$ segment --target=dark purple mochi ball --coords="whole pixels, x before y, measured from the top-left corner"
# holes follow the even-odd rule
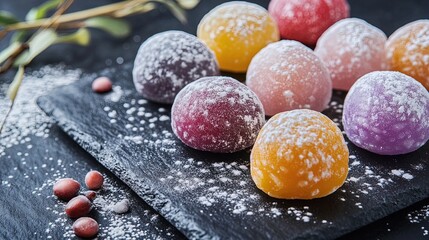
[[[356,145],[369,151],[383,155],[393,155],[409,153],[416,150],[425,144],[429,138],[429,94],[422,84],[410,77],[399,72],[383,71],[366,74],[360,78],[352,87],[347,95],[344,103],[343,118],[344,129],[349,139]]]
[[[171,104],[179,91],[189,83],[202,77],[209,76],[219,75],[218,65],[214,53],[202,42],[196,37],[190,34],[180,31],[166,31],[155,35],[146,40],[139,48],[134,64],[133,75],[133,79],[136,90],[146,98],[155,102]]]
[[[254,92],[250,90],[247,86],[230,77],[205,77],[189,84],[179,92],[173,104],[171,113],[172,121],[172,129],[176,136],[185,144],[192,148],[199,150],[224,153],[240,151],[253,145],[260,130],[265,122],[265,116],[262,104]]]

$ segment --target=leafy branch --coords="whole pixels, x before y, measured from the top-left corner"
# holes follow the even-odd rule
[[[55,44],[62,43],[68,43],[86,46],[90,43],[91,35],[88,28],[96,28],[106,32],[117,38],[122,38],[128,36],[131,31],[130,24],[121,18],[133,15],[146,13],[155,9],[159,5],[165,5],[177,19],[183,23],[186,23],[186,19],[185,10],[194,8],[199,2],[199,0],[128,0],[70,13],[65,13],[73,3],[73,0],[49,0],[39,6],[32,8],[27,14],[24,21],[19,21],[12,13],[0,10],[0,40],[4,39],[8,34],[12,34],[10,44],[0,52],[0,74],[8,71],[13,67],[19,67],[13,81],[9,86],[7,94],[10,100],[10,107],[0,126],[0,134],[8,116],[12,110],[14,103],[24,76],[25,68],[33,59],[49,47]],[[69,30],[71,29],[77,30],[72,33],[64,33],[64,30]],[[55,10],[50,17],[48,13]]]

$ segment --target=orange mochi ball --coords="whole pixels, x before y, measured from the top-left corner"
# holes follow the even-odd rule
[[[323,114],[312,110],[302,109],[277,114],[269,120],[259,133],[251,154],[251,176],[257,187],[272,197],[284,199],[310,199],[324,197],[334,192],[343,185],[348,173],[348,162],[349,152],[343,136],[336,124]]]
[[[296,41],[284,40],[270,44],[259,52],[252,60],[247,73],[246,82],[250,89],[255,92],[263,104],[266,115],[272,116],[280,112],[296,109],[306,108],[318,111],[322,111],[327,107],[332,95],[332,83],[327,69],[318,57],[314,53],[311,49]]]
[[[401,72],[414,78],[424,85],[429,91],[429,20],[425,19],[412,22],[398,29],[391,35],[387,41],[386,48],[388,63],[391,70]]]
[[[233,72],[245,72],[251,60],[256,53],[268,44],[279,40],[279,32],[276,24],[269,14],[267,10],[260,6],[252,3],[237,1],[224,3],[218,6],[205,15],[198,26],[197,35],[202,41],[206,43],[211,50],[215,52],[221,70]]]
[[[384,70],[386,67],[385,46],[387,38],[385,34],[379,29],[363,20],[355,18],[347,18],[337,22],[325,31],[319,39],[315,48],[315,52],[325,64],[330,73],[334,90],[335,89],[348,91],[354,83],[362,76],[370,72]]]

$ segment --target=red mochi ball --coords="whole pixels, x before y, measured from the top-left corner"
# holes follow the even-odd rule
[[[230,77],[205,77],[191,83],[181,90],[175,99],[171,113],[173,133],[185,144],[192,148],[205,151],[216,152],[236,152],[247,148],[253,145],[259,131],[265,122],[265,116],[261,102],[255,94],[245,85]]]
[[[319,38],[326,29],[339,20],[349,17],[349,6],[346,0],[272,0],[269,5],[269,12],[278,24],[281,36],[284,39],[296,40],[308,45],[314,46]]]

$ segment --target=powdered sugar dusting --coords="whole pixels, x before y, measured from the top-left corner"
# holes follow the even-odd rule
[[[283,38],[296,40],[310,45],[314,45],[319,37],[326,29],[337,21],[344,18],[348,17],[349,8],[346,1],[326,0],[275,0],[270,1],[269,10],[271,14],[277,21]]]
[[[429,94],[421,84],[410,77],[397,72],[374,72],[366,75],[356,82],[349,92],[345,100],[346,112],[344,113],[343,120],[348,137],[356,144],[366,149],[380,153],[391,154],[398,154],[410,152],[415,150],[422,146],[429,138],[429,103]]]
[[[71,83],[79,79],[82,70],[66,70],[62,64],[57,66],[45,66],[38,70],[26,74],[16,99],[14,108],[8,118],[0,137],[0,154],[4,156],[4,148],[8,148],[18,144],[24,143],[31,140],[31,136],[42,137],[48,137],[50,127],[54,122],[40,110],[36,103],[37,98],[49,91],[57,87]],[[0,102],[0,116],[5,116],[10,103],[5,99]],[[1,85],[2,93],[6,90],[8,85]]]
[[[271,116],[277,113],[294,109],[309,108],[318,111],[324,110],[327,106],[330,100],[332,93],[332,83],[327,70],[319,58],[315,55],[311,49],[296,41],[282,40],[282,41],[270,44],[259,52],[252,60],[246,78],[246,84],[257,94],[264,106],[266,113]]]
[[[410,66],[400,69],[409,75],[416,78],[427,86],[429,85],[429,77],[428,73],[429,63],[429,56],[427,52],[429,49],[429,20],[425,19],[426,20],[420,20],[409,23],[395,31],[389,38],[386,47],[387,53],[387,57],[392,67],[396,69],[397,65]],[[398,58],[395,54],[402,57]]]
[[[213,41],[216,37],[225,35],[231,39],[229,40],[235,41],[238,37],[240,42],[250,46],[254,43],[249,40],[255,38],[253,37],[249,38],[249,36],[264,32],[266,23],[270,17],[267,10],[256,4],[246,2],[232,1],[220,5],[210,11],[201,21],[202,25],[200,25],[198,31],[210,32],[210,37]],[[273,36],[269,39],[274,39],[278,38],[278,32],[272,32]],[[219,22],[223,22],[222,27],[218,27]],[[242,54],[249,55],[248,51]],[[264,46],[270,42],[265,43]]]
[[[328,121],[330,121],[327,117],[317,112],[309,110],[295,110],[278,114],[270,119],[260,132],[257,139],[251,156],[252,166],[252,177],[258,187],[272,196],[284,197],[285,195],[291,198],[305,198],[310,199],[325,196],[337,190],[342,184],[342,180],[347,176],[348,150],[340,130],[336,126],[332,126]],[[320,191],[319,181],[332,181],[338,178],[337,185],[332,185],[332,192]],[[285,189],[290,189],[287,184],[297,184],[300,189],[299,193],[291,190],[292,193],[284,194]],[[274,187],[264,187],[266,182],[272,182]],[[290,180],[286,181],[284,176],[290,176]]]
[[[227,77],[207,77],[196,81],[190,84],[179,93],[172,107],[172,127],[175,134],[187,145],[197,149],[216,152],[233,152],[244,149],[252,145],[260,129],[265,122],[265,117],[262,105],[256,95],[247,87],[234,79]]]
[[[386,69],[385,52],[384,48],[387,38],[385,34],[379,29],[369,24],[363,20],[355,18],[348,18],[339,21],[329,28],[320,38],[315,49],[315,53],[322,59],[329,71],[333,82],[334,89],[348,90],[356,80],[365,74],[374,71],[378,71]]]
[[[219,71],[217,62],[213,52],[202,42],[194,36],[184,32],[178,31],[169,31],[157,34],[148,39],[141,45],[134,63],[133,78],[136,89],[146,98],[157,102],[166,103],[172,103],[178,92],[187,84],[202,77],[209,76],[218,75]]]

